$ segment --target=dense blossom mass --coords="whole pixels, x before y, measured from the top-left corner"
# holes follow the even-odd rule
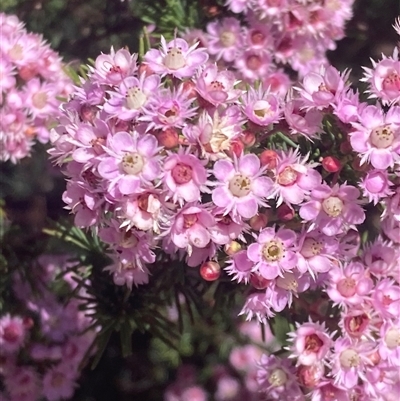
[[[246,40],[236,19],[229,18],[207,27],[207,49],[178,38],[161,41],[161,48],[148,51],[138,65],[137,56],[120,50],[99,56],[88,75],[63,109],[60,125],[53,130],[51,156],[63,168],[69,179],[64,198],[79,227],[96,229],[102,240],[109,244],[114,262],[107,268],[117,285],[136,286],[148,283],[160,250],[173,261],[182,261],[192,267],[201,266],[200,273],[207,280],[217,280],[222,267],[232,279],[247,286],[246,299],[241,314],[264,323],[281,311],[314,310],[308,320],[297,323],[290,336],[286,359],[271,355],[261,357],[256,374],[257,388],[271,400],[283,399],[320,401],[330,399],[328,394],[337,399],[391,401],[400,388],[400,381],[391,372],[399,368],[400,330],[397,311],[400,305],[399,264],[399,231],[400,127],[399,106],[390,86],[391,104],[374,90],[380,63],[365,71],[371,94],[380,98],[387,108],[362,102],[348,83],[349,72],[340,73],[331,65],[312,70],[299,69],[303,77],[287,92],[265,81],[245,87],[231,70],[226,70],[209,59],[208,52],[229,63]],[[320,22],[310,30],[295,23],[309,4],[290,11],[293,24],[289,39],[300,33],[310,40],[327,16],[316,5],[313,20]],[[260,5],[257,10],[277,25],[272,28],[284,34],[288,31]],[[363,232],[370,230],[369,212],[380,222],[365,243]],[[393,58],[384,58],[385,63],[399,63],[396,51]],[[329,317],[322,311],[329,307],[333,312]],[[265,27],[261,28],[256,37],[262,38]],[[238,8],[239,2],[231,1],[230,6]],[[267,70],[265,78],[276,71]]]
[[[152,268],[160,261],[170,260],[170,270],[179,263],[198,270],[206,281],[218,280],[221,273],[232,278],[245,298],[239,314],[264,326],[277,317],[288,320],[288,338],[281,352],[261,355],[257,348],[233,349],[230,363],[239,370],[244,360],[245,391],[225,370],[219,377],[215,398],[223,401],[228,388],[234,396],[257,400],[330,401],[394,401],[400,392],[400,151],[400,63],[398,50],[365,68],[364,79],[371,102],[364,102],[349,83],[349,71],[340,72],[328,64],[324,52],[343,36],[344,22],[350,18],[352,1],[325,0],[321,1],[276,0],[259,1],[227,0],[227,5],[233,13],[245,12],[242,22],[232,16],[208,24],[204,33],[188,32],[169,41],[162,37],[160,47],[139,56],[123,48],[98,57],[62,108],[57,126],[51,130],[51,157],[68,178],[63,198],[78,227],[90,230],[106,243],[113,262],[105,268],[116,285],[130,289],[150,283]],[[28,336],[19,316],[4,316],[0,322],[0,341],[7,341],[7,353],[17,352]],[[193,381],[186,383],[178,377],[177,382],[166,391],[165,400],[207,400],[207,393]],[[50,379],[42,384],[52,401],[71,390],[72,380],[54,395]],[[31,117],[41,119],[48,105],[42,98],[43,108],[31,101]],[[293,83],[279,65],[289,64],[299,75]],[[28,81],[26,90],[37,93],[42,81]],[[400,19],[393,26],[400,36]],[[196,34],[200,42],[190,42]]]
[[[62,275],[62,280],[57,282],[64,287],[64,291],[75,290],[78,296],[87,296],[86,292],[83,288],[77,289],[76,274],[66,270],[72,266],[67,262],[68,256],[52,255],[42,255],[39,260],[33,261],[31,268],[35,271],[32,280],[29,284],[18,271],[14,273],[12,290],[15,295],[14,307],[16,312],[0,316],[0,374],[3,384],[0,394],[0,399],[8,401],[35,401],[44,399],[54,401],[71,398],[75,391],[80,374],[80,366],[85,356],[89,356],[94,350],[92,346],[96,336],[96,329],[90,326],[95,322],[80,309],[82,301],[75,299],[62,299],[54,284],[56,277]]]
[[[24,24],[15,16],[9,16],[0,12],[0,30],[1,34],[0,47],[0,162],[9,160],[14,163],[29,155],[35,142],[47,143],[49,139],[49,130],[55,124],[61,102],[60,98],[66,98],[72,87],[71,81],[64,72],[61,58],[43,39],[41,35],[29,32],[24,28]]]

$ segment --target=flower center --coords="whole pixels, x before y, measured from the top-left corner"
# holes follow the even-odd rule
[[[337,285],[337,289],[341,295],[347,298],[353,296],[356,292],[356,282],[354,279],[350,278],[345,278],[341,280],[340,280]]]
[[[312,334],[305,337],[305,350],[311,352],[317,353],[323,345],[323,342],[320,337],[316,334]]]
[[[126,107],[129,109],[138,109],[144,105],[147,99],[147,96],[143,93],[141,89],[137,87],[131,87],[133,88],[129,88],[126,94]]]
[[[277,368],[276,370],[275,368],[268,379],[269,383],[274,387],[278,387],[284,385],[287,381],[287,376],[285,372],[281,369]]]
[[[233,32],[229,31],[225,31],[221,33],[220,38],[220,39],[222,46],[227,47],[231,47],[235,44],[236,40],[236,36]]]
[[[395,91],[399,91],[400,89],[400,77],[397,72],[393,71],[388,74],[384,79],[382,83],[382,86],[383,90]]]
[[[183,225],[185,229],[187,229],[191,227],[198,221],[197,214],[185,214],[184,217],[184,223]]]
[[[394,134],[390,127],[391,126],[386,125],[386,126],[375,128],[371,133],[370,137],[370,141],[372,145],[379,149],[384,149],[389,147],[393,143],[394,139]]]
[[[261,59],[259,56],[255,55],[250,55],[252,56],[247,57],[246,64],[249,69],[254,71],[259,69],[261,67],[262,63]]]
[[[388,348],[390,349],[394,349],[400,346],[400,333],[399,329],[393,327],[386,332],[385,338],[385,342]]]
[[[348,331],[350,335],[358,336],[362,334],[365,329],[368,325],[369,321],[369,319],[367,315],[363,313],[363,314],[357,316],[353,316],[345,319],[344,321],[346,330]]]
[[[297,293],[298,285],[296,278],[293,273],[286,273],[284,277],[278,277],[276,281],[276,285],[281,288],[292,292]]]
[[[223,84],[220,82],[215,80],[211,82],[209,86],[209,90],[214,91],[221,91],[225,90],[225,88]]]
[[[255,116],[261,118],[269,117],[274,114],[273,113],[270,106],[269,102],[268,102],[264,100],[259,100],[258,102],[257,100],[253,106],[253,112]]]
[[[120,244],[123,248],[130,248],[134,247],[138,244],[138,240],[131,230],[130,231],[124,232],[122,234],[122,238]]]
[[[302,256],[306,258],[310,258],[314,256],[316,256],[320,254],[323,247],[323,243],[318,241],[313,238],[306,238],[303,244],[303,246],[300,252]]]
[[[251,183],[249,178],[241,174],[237,174],[239,175],[236,175],[230,180],[229,185],[229,189],[231,193],[235,196],[240,198],[245,196],[249,194],[250,192],[250,185]]]
[[[164,58],[164,65],[168,68],[173,70],[177,70],[186,66],[186,61],[183,55],[181,48],[173,47],[167,51],[167,55]]]
[[[292,167],[288,166],[283,169],[283,171],[278,174],[277,181],[279,185],[284,186],[289,186],[294,184],[297,180],[298,174]]]
[[[255,45],[259,45],[263,43],[265,39],[265,35],[260,31],[256,30],[251,33],[251,42]]]
[[[342,200],[335,196],[333,196],[326,199],[322,202],[322,207],[326,214],[330,217],[334,217],[334,218],[338,217],[341,213],[343,209],[344,204]]]
[[[60,373],[61,372],[57,372],[52,375],[51,384],[54,387],[60,387],[64,384],[65,380],[65,378],[64,374]]]
[[[282,242],[281,242],[277,240],[271,240],[263,246],[262,253],[264,259],[269,262],[273,262],[278,261],[282,258],[284,254],[284,250]]]
[[[193,173],[192,172],[192,168],[186,164],[178,163],[172,170],[172,176],[174,180],[177,184],[185,184],[189,182],[192,178]]]
[[[125,173],[129,174],[130,175],[136,175],[141,172],[144,166],[144,162],[143,158],[140,154],[136,153],[126,153],[122,159],[122,167]]]
[[[9,343],[15,343],[20,337],[20,331],[16,325],[12,323],[10,324],[4,328],[3,334],[3,338]]]
[[[360,364],[360,359],[358,354],[355,350],[351,349],[344,350],[346,351],[341,352],[339,359],[340,362],[342,367],[347,368],[356,367]]]
[[[8,54],[11,59],[15,61],[18,60],[22,60],[23,58],[23,54],[24,50],[22,46],[21,45],[17,43],[10,49]]]
[[[48,98],[46,93],[42,92],[37,92],[39,93],[35,93],[32,97],[32,102],[34,107],[38,109],[42,109],[46,106]]]

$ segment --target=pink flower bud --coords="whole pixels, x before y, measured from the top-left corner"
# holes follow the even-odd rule
[[[267,288],[271,280],[266,279],[262,276],[256,273],[250,276],[250,284],[255,288],[259,290],[263,290],[263,289]]]
[[[179,137],[177,131],[173,128],[169,127],[162,131],[157,134],[158,143],[162,146],[163,146],[167,149],[171,149],[177,146],[178,146],[179,141]]]
[[[246,130],[242,133],[241,140],[245,147],[250,147],[254,145],[256,141],[256,138],[254,133],[248,130]]]
[[[258,231],[259,231],[266,227],[268,223],[268,217],[264,214],[261,213],[252,217],[249,222],[250,225],[253,230]]]
[[[293,208],[286,204],[282,204],[277,210],[277,215],[279,219],[280,220],[285,221],[289,221],[293,219],[295,215],[295,212]]]
[[[200,274],[203,279],[207,281],[214,281],[218,279],[220,277],[221,269],[220,265],[216,262],[212,261],[208,261],[208,262],[203,263],[200,268]]]
[[[139,77],[142,73],[145,73],[147,77],[148,76],[154,74],[154,71],[150,68],[148,64],[140,64],[138,68],[138,73]]]
[[[342,166],[341,167],[341,162],[336,158],[332,156],[326,156],[328,157],[324,157],[322,161],[322,165],[325,170],[331,173],[334,173],[340,170]]]
[[[225,245],[224,248],[225,253],[230,256],[236,253],[241,250],[241,245],[236,241],[231,241],[231,242]]]
[[[233,140],[231,143],[229,151],[227,152],[230,156],[234,154],[238,157],[243,153],[244,148],[244,144],[240,141]]]
[[[274,169],[276,166],[277,160],[277,156],[278,156],[276,152],[272,150],[268,149],[267,149],[260,154],[260,159],[262,166],[266,166],[269,169]]]

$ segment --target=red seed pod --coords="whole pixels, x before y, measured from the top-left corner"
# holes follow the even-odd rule
[[[207,281],[213,281],[217,280],[220,276],[221,272],[221,268],[219,264],[216,262],[212,261],[208,261],[208,262],[203,263],[200,268],[200,274],[203,279]]]
[[[334,173],[338,171],[342,168],[341,162],[336,158],[332,156],[326,156],[328,157],[324,157],[322,161],[322,165],[325,170],[331,173]]]
[[[174,128],[166,128],[166,129],[162,131],[157,134],[157,138],[160,145],[160,146],[164,146],[167,149],[171,149],[177,146],[178,146],[179,140],[179,136],[177,132]]]
[[[265,214],[261,213],[259,214],[254,216],[250,219],[249,223],[251,227],[254,231],[259,231],[266,227],[268,223],[268,218]]]
[[[278,157],[277,153],[273,150],[267,149],[262,152],[259,157],[260,157],[261,165],[267,167],[267,169],[274,169],[276,166],[277,157]]]

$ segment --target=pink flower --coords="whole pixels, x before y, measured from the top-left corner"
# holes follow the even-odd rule
[[[332,189],[326,184],[320,184],[312,190],[310,196],[311,200],[302,205],[299,212],[301,218],[307,221],[313,221],[313,227],[320,229],[325,235],[332,236],[342,232],[351,225],[360,224],[365,220],[365,215],[363,210],[358,204],[359,190],[352,186],[344,184],[340,186],[336,184]]]
[[[116,53],[113,47],[111,47],[110,54],[102,54],[96,58],[95,67],[91,69],[93,81],[103,84],[112,85],[117,85],[122,82],[124,78],[134,73],[137,69],[136,60],[137,62],[137,54],[131,54],[125,49],[119,49]]]
[[[144,57],[144,62],[157,74],[163,75],[170,74],[179,79],[194,76],[198,68],[206,63],[208,59],[208,55],[204,48],[197,49],[198,43],[197,43],[190,47],[184,39],[176,38],[166,44],[165,38],[161,35],[161,50],[152,49],[147,52]]]
[[[279,102],[277,97],[269,92],[269,90],[265,91],[260,84],[257,90],[250,86],[245,96],[242,100],[243,104],[243,112],[249,120],[258,125],[263,127],[278,122],[281,117],[281,112]]]
[[[70,365],[61,363],[57,366],[49,369],[45,374],[43,378],[43,393],[46,398],[50,401],[57,401],[61,399],[68,399],[73,396],[74,391],[77,386],[76,381],[76,372],[70,370]]]
[[[348,90],[348,86],[347,82],[349,73],[347,72],[340,74],[334,67],[330,66],[325,69],[323,68],[320,73],[311,72],[306,75],[303,80],[303,88],[296,88],[299,92],[305,106],[310,109],[315,108],[322,110],[331,105],[333,106],[341,93]]]
[[[332,268],[329,272],[329,284],[326,291],[331,300],[336,304],[341,304],[345,306],[354,306],[359,305],[365,302],[373,289],[373,283],[371,278],[369,277],[363,264],[359,262],[351,262],[345,268],[337,267]]]
[[[225,269],[228,275],[233,276],[231,280],[235,280],[239,283],[243,282],[248,283],[250,279],[252,273],[254,269],[254,263],[248,258],[246,250],[241,250],[233,255],[227,262]]]
[[[273,66],[272,61],[270,54],[253,50],[248,50],[240,52],[235,60],[235,66],[243,77],[248,81],[253,82],[259,79],[261,80],[273,70]]]
[[[246,315],[246,320],[250,320],[256,317],[259,322],[265,324],[268,318],[274,317],[274,313],[271,308],[271,304],[268,298],[265,293],[259,292],[255,292],[246,297],[246,301],[239,315]]]
[[[396,46],[393,55],[389,57],[382,55],[382,60],[378,62],[372,60],[372,68],[363,67],[365,72],[362,81],[369,83],[369,88],[370,98],[377,98],[381,100],[384,105],[396,103],[400,102],[400,62],[398,58],[398,50]]]
[[[269,355],[263,354],[259,363],[257,374],[257,381],[259,385],[259,390],[266,394],[271,399],[276,400],[280,399],[295,400],[303,401],[304,397],[297,382],[294,370],[290,365],[290,362],[286,359],[281,359],[273,355]]]
[[[159,157],[156,156],[158,153],[157,139],[152,135],[148,134],[141,136],[135,131],[132,136],[126,132],[119,132],[113,136],[109,135],[105,149],[109,156],[103,158],[98,167],[98,171],[101,177],[108,181],[108,188],[111,192],[116,186],[122,194],[127,195],[140,192],[142,184],[149,185],[153,179],[159,178],[160,174]]]
[[[20,349],[24,342],[26,334],[26,330],[22,318],[18,317],[12,317],[8,314],[0,317],[0,354],[5,353],[9,354],[17,352]]]
[[[332,357],[332,375],[334,379],[334,383],[339,386],[348,389],[354,388],[357,384],[359,379],[364,379],[366,369],[372,364],[368,357],[372,354],[374,344],[371,342],[362,341],[357,343],[353,343],[347,338],[337,338],[334,344],[334,351]]]
[[[242,42],[242,29],[239,21],[235,18],[230,17],[228,18],[224,18],[219,21],[210,22],[206,28],[207,32],[208,44],[207,50],[211,55],[215,55],[217,61],[222,58],[225,62],[230,62],[234,61],[237,52]]]
[[[263,170],[260,165],[260,161],[258,157],[252,154],[243,155],[238,159],[234,158],[234,162],[227,160],[220,160],[215,163],[213,173],[217,180],[216,187],[212,193],[212,199],[214,204],[222,208],[225,214],[232,212],[232,216],[235,220],[239,216],[248,219],[256,215],[258,210],[259,205],[266,206],[263,199],[267,198],[270,194],[272,183],[271,179],[267,177],[262,177]]]
[[[271,280],[283,275],[287,271],[291,271],[296,265],[297,261],[297,257],[294,249],[297,239],[296,233],[292,230],[281,228],[275,233],[275,228],[269,227],[261,231],[257,238],[257,242],[250,245],[247,251],[248,258],[254,263],[254,270],[258,271],[260,275],[267,279]]]
[[[395,281],[388,278],[384,278],[376,284],[373,292],[371,297],[374,307],[382,318],[387,319],[391,319],[399,317],[400,303],[400,287]]]
[[[389,197],[395,193],[390,188],[393,184],[389,179],[388,172],[384,170],[378,170],[374,169],[369,171],[359,184],[359,186],[363,191],[363,195],[371,202],[375,205],[383,198]]]
[[[361,160],[361,164],[370,161],[373,167],[382,170],[392,167],[396,161],[400,160],[400,106],[392,106],[385,115],[382,109],[372,105],[364,108],[361,112],[359,118],[359,122],[353,122],[352,124],[355,129],[350,135],[350,142],[353,149],[360,154]]]
[[[202,161],[193,154],[187,154],[190,150],[188,147],[186,153],[181,147],[177,154],[170,152],[164,162],[164,171],[163,184],[168,193],[167,197],[172,198],[175,203],[177,202],[182,206],[184,202],[191,202],[200,201],[200,192],[209,192],[206,186],[207,180],[207,172]]]
[[[290,358],[297,358],[297,364],[300,365],[310,366],[323,361],[328,358],[330,349],[333,343],[331,336],[323,324],[314,323],[310,321],[302,324],[297,323],[296,332],[289,333],[291,345],[289,349],[291,352]]]
[[[142,74],[138,79],[132,76],[128,76],[121,82],[116,90],[109,92],[110,98],[104,105],[104,110],[112,116],[128,121],[137,117],[143,113],[143,109],[149,101],[150,97],[159,90],[160,84],[160,78],[157,74],[148,75]]]
[[[222,104],[233,103],[238,99],[242,91],[234,88],[236,81],[235,75],[230,71],[218,71],[218,67],[214,64],[210,64],[204,69],[196,80],[196,90],[203,99],[215,106]]]
[[[316,187],[321,184],[322,178],[320,174],[315,170],[316,164],[312,163],[306,164],[308,157],[306,156],[302,158],[298,150],[296,151],[291,150],[288,152],[280,152],[276,161],[275,174],[274,192],[278,197],[277,202],[277,206],[281,205],[284,202],[289,205],[293,204],[297,205],[302,203],[307,195]]]

